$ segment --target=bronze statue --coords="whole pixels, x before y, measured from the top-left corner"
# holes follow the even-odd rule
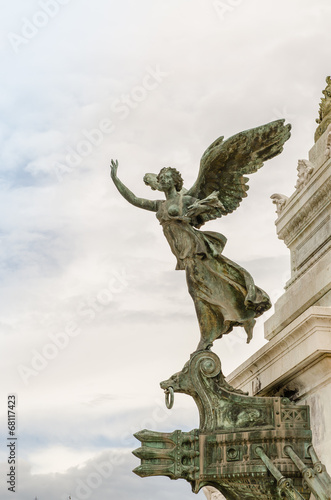
[[[124,198],[135,206],[155,212],[172,251],[177,259],[176,269],[185,270],[189,292],[193,299],[200,327],[201,338],[196,351],[209,349],[215,340],[232,331],[234,326],[243,326],[247,334],[247,343],[251,340],[256,318],[272,306],[266,293],[255,285],[253,279],[248,272],[222,254],[226,241],[225,235],[215,232],[198,230],[204,223],[232,212],[238,207],[243,198],[247,196],[248,180],[244,175],[254,173],[262,166],[263,162],[281,153],[284,143],[290,136],[290,125],[284,125],[284,120],[278,120],[268,124],[236,134],[224,142],[222,136],[213,142],[204,153],[201,159],[198,178],[190,190],[184,190],[181,174],[175,169],[170,167],[162,168],[158,175],[146,174],[143,181],[152,188],[164,192],[166,200],[149,200],[136,197],[117,177],[118,162],[111,160],[111,176],[117,188]]]

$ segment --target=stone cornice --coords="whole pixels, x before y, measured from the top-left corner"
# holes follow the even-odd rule
[[[288,246],[298,235],[316,216],[319,213],[330,203],[331,181],[331,177],[329,177],[319,188],[292,217],[289,222],[278,231],[278,237],[284,240],[285,244]]]
[[[326,352],[331,354],[331,307],[323,307],[313,306],[302,314],[239,367],[227,377],[227,381],[235,387],[245,390],[251,390],[252,382],[258,377],[262,385],[259,390],[263,391],[271,381],[274,385],[281,379],[287,378],[297,370],[302,370],[303,362],[311,363],[313,358],[324,356]]]
[[[309,264],[310,268],[312,266],[328,252],[331,248],[331,244],[330,240],[328,240],[320,251],[313,257],[309,260]],[[286,284],[284,288],[286,290],[302,276],[306,273],[308,265],[307,263],[306,265],[302,267],[301,271],[296,273],[296,275],[289,280]]]

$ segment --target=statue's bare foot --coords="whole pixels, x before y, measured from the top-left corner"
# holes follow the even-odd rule
[[[253,329],[256,322],[257,321],[253,318],[250,319],[245,321],[243,325],[247,335],[247,343],[251,343],[250,342],[253,336]]]

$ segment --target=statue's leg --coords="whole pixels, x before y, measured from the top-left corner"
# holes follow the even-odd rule
[[[209,349],[212,347],[214,340],[220,337],[220,333],[223,328],[223,322],[220,314],[216,314],[213,310],[212,306],[206,303],[202,299],[193,298],[200,329],[200,333],[201,337],[200,341],[197,347],[197,351]]]
[[[208,266],[200,259],[186,260],[186,275],[189,292],[193,300],[199,324],[201,338],[196,350],[199,351],[209,349],[213,346],[213,341],[232,330],[232,326],[229,321],[225,322],[221,307],[208,300],[209,297],[213,298],[215,294],[219,293],[218,280],[215,285],[215,277]],[[205,295],[206,299],[203,298]]]

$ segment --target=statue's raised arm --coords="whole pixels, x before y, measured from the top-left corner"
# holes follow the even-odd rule
[[[158,201],[154,200],[150,200],[136,197],[120,180],[117,175],[118,165],[118,161],[111,160],[111,177],[115,185],[120,193],[128,202],[137,207],[147,210],[157,212],[158,208]]]

